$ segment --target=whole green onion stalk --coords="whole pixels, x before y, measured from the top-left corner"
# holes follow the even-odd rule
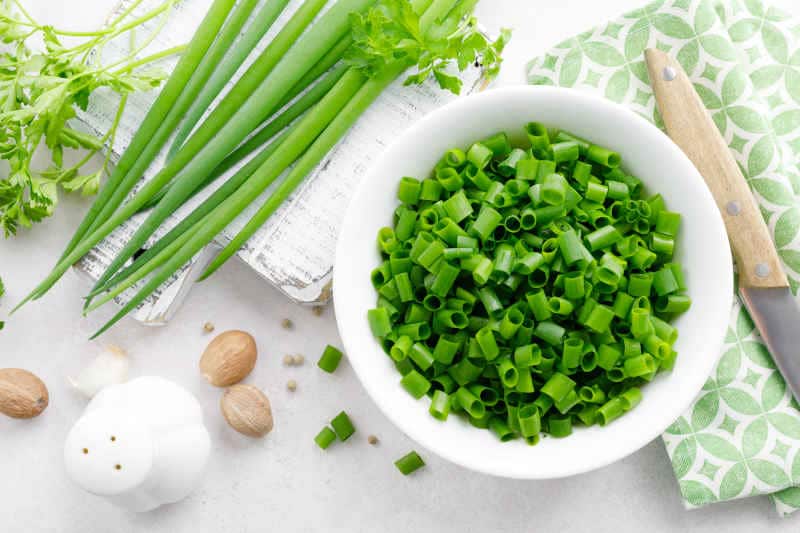
[[[192,234],[184,243],[182,238],[167,247],[142,268],[159,269],[155,273],[123,308],[102,328],[93,337],[97,337],[132,310],[225,228],[232,219],[252,202],[253,198],[257,196],[279,176],[325,128],[337,115],[348,102],[347,98],[365,84],[365,77],[355,69],[346,74],[318,105],[302,118],[296,129],[290,133],[277,151],[244,183],[215,209],[207,215],[190,230]],[[119,284],[123,289],[131,286],[138,280],[135,272],[133,275]]]
[[[199,280],[206,279],[231,257],[266,221],[288,197],[303,180],[308,173],[314,168],[345,134],[360,116],[383,91],[401,74],[411,66],[408,62],[398,61],[384,68],[383,72],[368,81],[353,98],[345,109],[315,142],[297,163],[282,183],[272,194],[253,217],[211,263]],[[437,21],[441,21],[454,6],[458,0],[438,0],[431,3],[420,19],[420,30],[426,32]],[[462,2],[459,10],[452,14],[453,20],[458,21],[475,7],[476,1]]]
[[[294,166],[256,214],[206,271],[204,278],[211,274],[259,228],[332,148],[383,90],[414,63],[421,65],[406,83],[420,82],[433,74],[441,86],[457,91],[461,83],[443,71],[457,50],[476,59],[482,58],[490,75],[497,71],[506,34],[494,44],[475,33],[474,22],[469,16],[478,0],[382,0],[380,8],[367,16],[361,14],[374,0],[339,0],[317,23],[294,44],[268,74],[259,79],[252,67],[160,173],[140,190],[122,209],[81,243],[28,298],[37,297],[60,277],[69,265],[132,214],[148,203],[164,186],[169,187],[144,224],[91,291],[90,298],[108,290],[102,299],[87,308],[93,310],[152,273],[130,302],[94,336],[101,334],[135,307],[194,256],[288,168]],[[157,228],[159,224],[193,194],[257,146],[271,138],[299,116],[303,115],[197,208],[180,224],[126,268],[119,270]],[[408,34],[403,52],[398,59],[396,45],[386,46],[378,37],[404,34]],[[346,60],[352,67],[339,67],[322,76],[352,41]],[[288,101],[322,75],[317,84],[293,103]],[[359,25],[357,33],[350,34],[350,18]],[[250,142],[244,139],[266,119]],[[290,103],[277,117],[272,113]],[[300,10],[315,2],[308,0]],[[466,43],[465,53],[458,45]]]
[[[160,147],[149,149],[155,153],[149,154],[148,149],[153,143],[153,133],[157,131],[202,61],[205,54],[211,45],[236,0],[215,0],[177,64],[172,74],[154,102],[136,133],[76,231],[62,254],[59,264],[63,262],[96,224],[96,220],[104,220],[101,216],[113,212],[130,190],[125,184],[125,179],[128,174],[135,173],[140,174],[150,163]],[[111,199],[120,188],[122,193],[116,195],[120,202]],[[42,286],[42,292],[46,292],[49,286]]]
[[[193,102],[184,116],[180,126],[173,140],[167,155],[168,160],[172,159],[213,101],[217,97],[232,78],[236,72],[263,37],[286,6],[290,0],[271,0],[266,3],[253,18],[251,22],[236,44],[224,58],[216,63],[214,72],[205,85],[193,95]]]
[[[114,266],[97,283],[102,284],[129,258],[140,248],[152,233],[197,187],[232,150],[274,109],[284,96],[349,30],[349,16],[374,4],[375,0],[340,0],[323,15],[318,23],[294,42],[295,37],[309,24],[324,4],[324,0],[308,0],[301,7],[281,33],[285,35],[286,47],[290,47],[275,66],[272,55],[262,54],[168,165],[149,181],[124,205],[110,216],[96,229],[79,242],[54,268],[52,272],[16,308],[31,299],[40,297],[59,279],[68,268],[117,227],[135,213],[155,194],[175,177],[176,184],[149,216],[114,262]],[[263,71],[270,73],[262,77]]]
[[[174,184],[110,264],[96,284],[102,284],[142,247],[159,226],[195,192],[217,165],[273,111],[282,100],[285,90],[290,89],[308,70],[303,64],[310,64],[310,68],[349,31],[349,15],[371,5],[375,0],[339,0],[311,29],[296,40],[282,37],[288,33],[295,35],[296,31],[289,32],[291,21],[269,46],[268,50],[280,43],[271,54],[261,54],[271,73],[264,79],[248,77],[249,70],[166,167],[142,188],[128,205],[144,202],[161,188],[174,174]],[[307,0],[293,18],[299,21],[297,28],[307,26],[327,0]],[[237,90],[240,86],[249,96],[242,102]],[[123,221],[140,208],[140,203],[126,215]],[[289,50],[276,57],[277,51]]]
[[[87,311],[99,306],[100,304],[90,306],[91,298],[109,289],[128,277],[149,261],[175,240],[180,237],[208,214],[241,186],[278,148],[291,132],[293,128],[289,128],[265,147],[199,205],[187,216],[178,223],[175,227],[162,237],[152,246],[139,255],[130,265],[118,272],[109,280],[93,289],[87,297]],[[222,173],[214,173],[218,176]]]
[[[205,280],[233,255],[263,224],[277,209],[303,180],[336,144],[370,105],[409,65],[404,62],[397,62],[395,65],[388,67],[379,75],[369,80],[352,98],[336,118],[297,162],[291,171],[253,217],[235,237],[216,257],[199,280]]]
[[[161,150],[190,105],[194,102],[194,96],[207,82],[219,62],[226,54],[236,39],[258,0],[242,0],[235,8],[211,46],[206,52],[170,109],[166,116],[162,117],[157,129],[151,136],[145,150],[141,153],[112,197],[88,228],[87,233],[94,231],[119,205],[133,188]]]
[[[254,133],[227,156],[198,188],[193,194],[195,194],[211,183],[266,143],[314,105],[325,95],[344,74],[347,69],[347,65],[341,64],[322,75],[315,85],[278,114],[268,120]],[[163,189],[150,200],[142,209],[143,210],[155,207],[168,191],[170,187]]]
[[[303,5],[255,62],[205,122],[202,127],[192,139],[196,141],[191,149],[184,150],[152,179],[126,206],[134,202],[157,193],[162,188],[182,169],[203,146],[200,142],[206,142],[214,136],[232,115],[243,100],[248,98],[275,66],[280,58],[313,19],[327,0],[311,0]],[[193,100],[193,92],[189,92],[188,86],[181,95],[186,97],[184,108],[173,116],[169,129],[162,130],[165,134],[158,138],[157,147],[154,142],[150,158],[145,158],[126,176],[125,186],[118,189],[98,219],[106,220],[138,182],[146,169],[160,150],[170,133]],[[126,212],[125,218],[132,216]],[[157,212],[152,220],[159,216]],[[126,260],[120,258],[120,264]]]

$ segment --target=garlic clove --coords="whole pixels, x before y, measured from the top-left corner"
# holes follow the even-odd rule
[[[127,382],[130,363],[129,359],[123,350],[110,344],[106,349],[91,362],[75,377],[66,377],[70,384],[88,398],[92,398],[103,388],[110,385]]]

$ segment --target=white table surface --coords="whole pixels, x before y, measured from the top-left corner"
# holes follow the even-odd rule
[[[212,459],[202,487],[182,503],[139,515],[123,511],[75,488],[65,476],[62,463],[63,440],[86,403],[65,383],[65,376],[80,369],[98,353],[102,344],[87,342],[88,335],[108,316],[108,311],[82,320],[80,310],[85,284],[70,273],[45,298],[12,317],[0,335],[0,366],[29,368],[48,384],[51,405],[41,417],[27,422],[0,417],[0,532],[271,532],[286,533],[312,531],[387,532],[637,531],[799,531],[800,515],[780,520],[766,496],[747,499],[688,512],[683,509],[675,479],[660,439],[628,458],[595,472],[561,480],[538,482],[510,481],[473,473],[420,450],[429,467],[406,479],[395,470],[392,462],[416,446],[387,421],[372,403],[345,361],[333,377],[316,370],[314,362],[326,343],[339,344],[332,309],[317,318],[307,309],[291,305],[242,264],[232,261],[211,280],[197,287],[169,326],[151,330],[126,319],[100,341],[124,347],[132,357],[132,376],[159,375],[175,380],[195,393],[203,406],[212,441]],[[235,433],[223,422],[218,405],[221,391],[204,383],[197,369],[198,358],[210,338],[201,331],[204,322],[213,321],[219,331],[235,328],[252,332],[259,343],[260,361],[247,381],[268,391],[276,421],[275,429],[265,440],[252,440]],[[644,2],[640,0],[484,0],[478,9],[482,21],[489,27],[512,24],[517,28],[500,82],[520,84],[525,61],[558,41]],[[0,308],[0,318],[47,272],[89,203],[77,197],[63,199],[56,216],[11,240],[0,240],[0,273],[9,291]],[[36,18],[70,29],[91,29],[107,10],[112,0],[26,0]],[[350,441],[322,453],[311,440],[320,427],[341,409],[349,411],[359,431]],[[286,352],[306,354],[308,363],[300,368],[282,367],[281,358]],[[279,327],[282,318],[291,317],[297,328],[287,332]],[[779,0],[779,4],[800,14],[796,0]],[[381,439],[377,447],[368,446],[365,438],[372,433]],[[294,394],[285,389],[288,378],[300,384]]]

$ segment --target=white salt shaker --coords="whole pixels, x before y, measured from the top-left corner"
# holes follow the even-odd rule
[[[171,381],[157,377],[142,377],[123,384],[109,386],[101,390],[89,403],[83,415],[72,428],[65,443],[64,455],[67,474],[85,490],[106,498],[114,504],[138,512],[148,511],[165,504],[176,502],[186,497],[198,484],[205,468],[210,450],[209,435],[204,425],[200,405],[190,392]]]

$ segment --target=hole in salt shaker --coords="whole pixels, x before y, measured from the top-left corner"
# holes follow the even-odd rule
[[[120,464],[116,464],[115,467],[116,470],[121,470],[122,466]]]

